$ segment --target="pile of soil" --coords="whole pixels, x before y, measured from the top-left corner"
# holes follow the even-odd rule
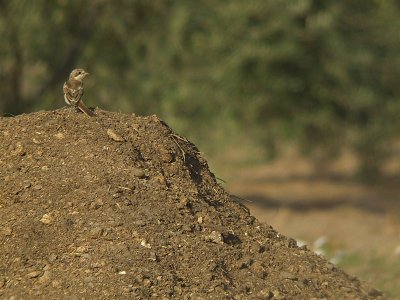
[[[268,225],[258,222],[243,205],[235,201],[217,182],[197,148],[184,138],[176,134],[156,116],[142,117],[98,110],[97,116],[91,118],[67,108],[0,119],[0,299],[30,299],[36,297],[50,299],[240,299],[374,299],[383,297],[381,293],[345,273],[304,247],[298,247],[295,240],[283,236]]]

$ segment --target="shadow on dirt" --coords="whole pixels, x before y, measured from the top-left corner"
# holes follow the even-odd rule
[[[235,199],[246,206],[250,203],[261,208],[275,209],[280,208],[285,208],[301,212],[316,210],[326,210],[335,209],[343,206],[352,207],[357,209],[379,214],[385,213],[388,209],[386,205],[382,205],[378,202],[373,203],[367,199],[332,199],[328,200],[324,199],[315,199],[304,201],[305,200],[292,199],[285,201],[259,194],[251,194],[241,197],[230,195]]]

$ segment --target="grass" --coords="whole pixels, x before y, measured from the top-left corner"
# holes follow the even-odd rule
[[[372,283],[374,287],[385,292],[392,299],[400,299],[400,257],[395,255],[391,256],[383,256],[375,254],[368,255],[356,253],[352,253],[344,257],[339,266],[347,272],[365,281]]]

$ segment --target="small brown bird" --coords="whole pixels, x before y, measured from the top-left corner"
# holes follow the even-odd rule
[[[79,110],[89,116],[94,116],[95,114],[83,103],[82,98],[84,91],[83,84],[83,80],[89,73],[82,69],[74,69],[70,74],[69,79],[64,83],[63,87],[64,99],[67,104],[73,107],[77,110]]]

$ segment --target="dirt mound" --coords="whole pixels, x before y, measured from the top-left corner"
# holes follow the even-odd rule
[[[40,298],[53,299],[136,299],[207,299],[372,299],[380,297],[381,293],[352,278],[325,260],[303,247],[297,247],[295,241],[281,235],[272,228],[255,220],[244,206],[234,201],[219,185],[195,146],[175,133],[156,116],[144,117],[99,111],[97,116],[92,118],[68,109],[43,112],[0,119],[0,299]]]

